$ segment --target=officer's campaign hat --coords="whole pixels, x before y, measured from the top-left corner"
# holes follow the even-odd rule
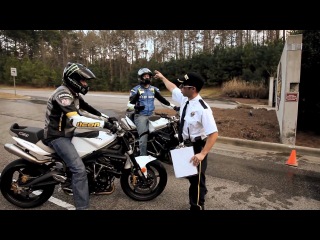
[[[203,86],[205,81],[204,80],[200,75],[194,72],[190,72],[179,78],[177,79],[181,84],[183,86],[191,86],[196,87],[197,91],[199,92]]]

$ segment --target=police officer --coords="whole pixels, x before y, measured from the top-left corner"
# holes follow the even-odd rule
[[[155,98],[165,105],[170,106],[170,102],[165,99],[160,93],[160,90],[156,87],[151,85],[151,78],[154,76],[150,69],[146,68],[141,68],[138,72],[138,77],[139,85],[138,85],[131,89],[129,99],[129,103],[134,105],[135,112],[134,119],[135,126],[136,125],[139,136],[139,140],[140,156],[146,156],[147,154],[148,126],[149,128],[149,118],[153,113],[155,109],[154,100]]]
[[[218,137],[218,129],[210,107],[202,98],[199,93],[204,84],[204,79],[199,74],[192,72],[186,74],[178,79],[180,84],[179,88],[165,77],[159,71],[155,70],[155,74],[154,78],[162,80],[166,87],[172,94],[172,99],[180,104],[180,127],[182,126],[180,133],[181,137],[184,142],[190,142],[194,149],[195,154],[190,161],[196,166],[198,166],[198,174],[186,177],[188,178],[190,184],[189,191],[189,198],[190,210],[204,210],[205,198],[206,193],[207,193],[205,172],[207,167],[207,155],[208,153],[215,143]]]

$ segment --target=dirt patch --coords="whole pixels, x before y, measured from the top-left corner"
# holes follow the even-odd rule
[[[217,124],[220,136],[260,141],[269,142],[275,142],[280,143],[280,132],[275,112],[274,110],[260,109],[246,108],[248,107],[242,108],[243,107],[235,109],[228,109],[212,108],[213,113]]]
[[[6,99],[30,99],[30,97],[26,96],[24,96],[16,94],[7,93],[1,92],[0,95],[0,100],[1,98]]]
[[[259,141],[265,142],[280,143],[280,130],[275,110],[268,110],[264,108],[255,109],[247,104],[264,105],[268,105],[268,100],[261,100],[232,98],[231,100],[237,101],[239,104],[239,108],[233,109],[212,108],[213,114],[216,121],[219,132],[219,136],[226,137]],[[310,132],[297,131],[296,136],[296,146],[302,146],[314,148],[319,148],[320,144],[320,136]],[[175,114],[174,111],[166,109],[159,109],[155,112],[164,112],[170,114]]]

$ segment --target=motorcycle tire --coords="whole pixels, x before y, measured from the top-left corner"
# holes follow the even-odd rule
[[[173,165],[171,154],[170,152],[166,152],[163,157],[162,162],[167,163],[165,164]]]
[[[144,183],[140,176],[139,176],[137,172],[132,173],[130,169],[126,169],[121,176],[120,179],[121,188],[126,195],[132,199],[138,201],[149,201],[155,198],[161,194],[165,188],[167,184],[167,172],[163,165],[157,160],[150,162],[146,165],[147,171],[147,183]]]
[[[4,198],[12,204],[21,208],[32,208],[37,207],[41,205],[47,201],[52,195],[55,189],[55,185],[45,185],[34,188],[27,187],[23,189],[22,185],[28,183],[29,179],[33,180],[38,177],[49,171],[48,167],[45,165],[36,165],[26,160],[22,159],[19,159],[12,162],[6,166],[3,170],[1,174],[0,190]]]

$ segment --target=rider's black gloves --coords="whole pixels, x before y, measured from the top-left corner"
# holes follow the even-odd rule
[[[179,112],[180,108],[181,107],[175,106],[172,108],[177,112]]]
[[[104,129],[105,128],[109,130],[113,133],[116,133],[117,131],[117,127],[113,124],[108,121],[109,122],[105,121],[104,125]]]
[[[140,111],[144,109],[145,108],[144,104],[143,106],[135,106],[134,109],[138,111]]]
[[[108,120],[108,122],[113,123],[116,121],[118,121],[117,118],[113,117],[109,117]]]

